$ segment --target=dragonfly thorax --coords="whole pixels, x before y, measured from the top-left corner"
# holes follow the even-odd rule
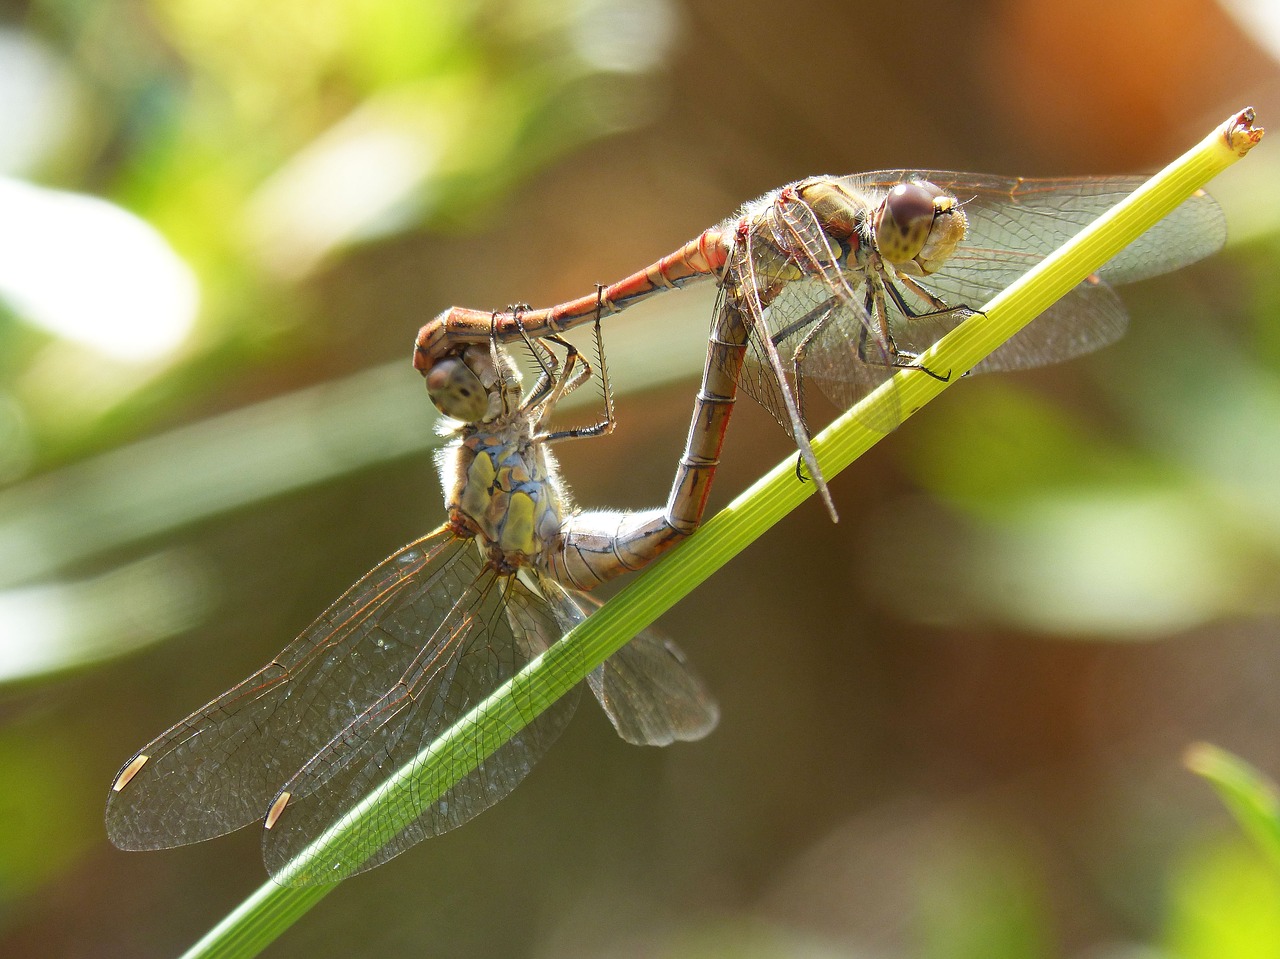
[[[534,564],[558,533],[562,520],[561,492],[554,461],[543,444],[532,442],[531,432],[518,430],[501,432],[477,431],[463,437],[442,455],[441,462],[446,502],[453,528],[474,536],[491,565],[503,572]]]
[[[857,244],[864,219],[870,206],[869,200],[862,194],[851,191],[833,177],[823,176],[798,184],[795,189],[796,194],[812,209],[827,236],[844,244]]]
[[[520,402],[520,376],[505,352],[469,345],[461,353],[440,360],[426,373],[428,391],[438,408],[445,414],[464,421],[447,428],[456,438],[439,454],[438,463],[451,527],[461,535],[475,537],[490,566],[505,573],[534,564],[557,534],[563,518],[563,498],[555,461],[546,444],[538,440],[538,407],[529,408]]]

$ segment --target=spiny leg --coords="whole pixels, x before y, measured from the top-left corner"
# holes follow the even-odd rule
[[[918,370],[941,382],[949,382],[951,375],[950,370],[941,374],[930,369],[921,362],[919,353],[898,349],[891,334],[885,297],[886,292],[897,309],[909,319],[917,319],[940,314],[937,313],[916,313],[910,309],[895,286],[890,282],[868,283],[867,308],[873,310],[887,343],[888,363],[875,365],[887,365],[897,369]],[[867,363],[876,364],[875,360],[867,357],[865,348],[867,341],[865,329],[859,340],[859,358]],[[939,313],[953,312],[951,310],[943,310]]]
[[[527,341],[530,352],[545,354],[548,364],[558,371],[548,390],[544,390],[536,397],[535,404],[540,406],[544,417],[551,412],[566,395],[591,376],[591,369],[576,347],[554,334],[537,341]],[[563,362],[557,359],[553,350],[546,345],[548,341],[562,348],[565,352]]]
[[[527,410],[541,404],[561,378],[559,362],[554,353],[539,340],[532,338],[525,328],[522,319],[523,313],[528,309],[527,305],[517,304],[508,307],[508,313],[512,318],[521,338],[534,362],[539,368],[539,377],[527,396],[522,400],[521,408]],[[497,314],[494,314],[494,332],[491,336],[490,345],[496,363],[498,339],[496,333]]]
[[[597,294],[598,302],[596,319],[594,325],[594,334],[597,358],[600,370],[600,382],[601,394],[605,409],[604,427],[601,435],[606,435],[613,432],[616,422],[614,401],[605,353],[603,346],[600,305],[605,302],[605,287],[597,283]]]
[[[766,364],[778,384],[792,435],[795,441],[833,521],[839,518],[810,443],[807,428],[803,422],[786,375],[786,369],[781,360],[764,318],[765,307],[781,290],[781,284],[774,284],[763,296],[754,274],[753,232],[745,230],[736,247],[739,261],[743,266],[738,275],[739,290],[729,292],[731,299],[741,298],[743,302],[737,306],[751,328],[755,329],[758,343],[763,346]]]
[[[603,419],[592,425],[542,434],[537,437],[546,443],[562,440],[610,435],[616,427],[614,400],[611,388],[603,343],[600,310],[604,287],[597,284],[598,307],[594,327],[594,335],[600,371],[600,379],[605,407]],[[547,338],[565,347],[568,352],[566,356],[564,386],[555,396],[556,401],[572,392],[588,380],[592,373],[591,367],[575,347],[555,335]],[[581,362],[581,368],[576,376],[568,377],[570,367],[573,362]]]

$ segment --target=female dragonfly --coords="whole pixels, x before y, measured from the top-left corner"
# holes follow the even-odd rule
[[[528,343],[542,371],[536,386],[522,398],[519,374],[509,355],[496,342],[467,346],[427,370],[428,393],[449,419],[443,429],[453,438],[437,459],[449,515],[444,525],[393,554],[354,585],[269,664],[158,737],[126,762],[111,787],[106,815],[109,836],[118,847],[133,850],[165,848],[212,838],[256,821],[264,822],[264,860],[273,877],[290,884],[336,881],[384,862],[421,840],[459,826],[504,797],[523,779],[565,726],[576,705],[572,694],[553,704],[434,802],[397,814],[407,825],[373,854],[358,859],[345,849],[313,862],[305,872],[291,866],[298,854],[459,718],[596,607],[581,591],[645,563],[673,541],[663,509],[642,513],[576,513],[557,474],[550,442],[608,432],[614,423],[602,352],[601,370],[607,413],[600,425],[548,433],[548,419],[560,399],[587,381],[592,369],[570,345],[552,337],[567,350],[563,365],[543,343]],[[704,737],[719,719],[716,705],[675,644],[645,631],[591,674],[588,684],[621,737],[631,743],[661,745]]]

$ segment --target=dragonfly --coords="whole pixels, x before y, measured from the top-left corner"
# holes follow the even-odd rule
[[[558,402],[592,377],[591,365],[571,345],[552,337],[566,352],[562,361],[544,341],[527,341],[540,375],[527,394],[511,354],[494,341],[466,346],[427,369],[428,393],[443,415],[448,444],[437,457],[449,517],[441,527],[402,548],[365,575],[268,664],[146,745],[125,763],[111,786],[106,814],[109,837],[122,850],[160,849],[209,839],[261,820],[264,862],[274,879],[289,886],[333,882],[379,865],[421,841],[461,825],[510,793],[551,745],[575,711],[576,695],[560,698],[433,802],[396,812],[407,825],[370,855],[365,841],[324,852],[300,868],[298,856],[399,768],[410,762],[452,724],[599,606],[584,590],[645,564],[680,538],[661,510],[620,513],[577,511],[560,479],[550,447],[556,441],[607,434],[615,422],[602,347],[599,351],[605,418],[592,426],[551,432],[548,421]],[[718,723],[718,705],[676,644],[646,630],[589,674],[588,684],[621,738],[631,743],[658,745],[701,739]]]
[[[1129,318],[1112,286],[1155,276],[1187,265],[1219,250],[1225,242],[1225,220],[1215,200],[1200,190],[971,371],[931,370],[920,356],[951,329],[1143,182],[1142,177],[1027,178],[907,169],[802,179],[765,194],[665,257],[594,294],[542,309],[492,312],[453,306],[421,328],[415,346],[415,364],[422,372],[463,344],[562,333],[604,312],[616,313],[659,292],[710,279],[721,287],[710,335],[712,352],[729,361],[723,377],[761,403],[797,443],[803,463],[835,519],[831,498],[812,452],[806,387],[813,385],[840,409],[850,408],[881,387],[884,397],[860,418],[870,428],[889,433],[904,414],[892,377],[902,369],[942,378],[958,373],[1016,370],[1067,360],[1102,347],[1123,336]]]

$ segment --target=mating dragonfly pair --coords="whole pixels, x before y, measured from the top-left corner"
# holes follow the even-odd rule
[[[442,527],[397,552],[363,577],[270,664],[148,744],[125,764],[112,786],[106,813],[110,838],[123,849],[157,849],[208,839],[259,820],[264,823],[264,859],[274,878],[291,883],[331,882],[378,865],[419,841],[458,826],[508,794],[532,768],[573,714],[572,696],[553,704],[435,800],[401,812],[405,827],[364,859],[337,852],[303,872],[289,869],[296,856],[473,707],[595,608],[583,591],[645,565],[696,529],[702,516],[738,386],[765,406],[793,438],[825,497],[825,485],[809,448],[805,390],[813,384],[841,408],[850,406],[904,368],[945,377],[920,365],[920,352],[1141,183],[1137,178],[1026,180],[925,170],[807,179],[767,194],[673,253],[619,282],[553,308],[496,313],[453,308],[421,329],[414,359],[453,439],[438,460],[449,518]],[[590,366],[559,334],[614,313],[655,293],[706,278],[721,286],[689,437],[665,508],[639,513],[578,512],[570,504],[548,447],[553,441],[608,432],[614,420],[606,381],[604,422],[582,430],[549,431],[555,405],[592,375]],[[1225,241],[1222,215],[1213,200],[1199,192],[981,364],[978,371],[1036,366],[1086,353],[1120,337],[1128,320],[1112,285],[1175,269],[1214,252]],[[702,737],[717,723],[716,704],[674,644],[646,631],[592,673],[588,683],[620,735],[629,742],[659,745]],[[539,369],[538,382],[525,395],[504,342],[524,341]],[[868,425],[891,431],[903,415],[891,394]]]

